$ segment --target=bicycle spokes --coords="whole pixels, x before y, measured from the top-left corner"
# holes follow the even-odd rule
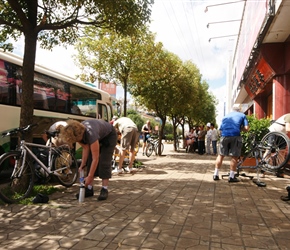
[[[28,197],[32,189],[34,180],[34,174],[32,166],[27,162],[23,162],[22,158],[16,153],[10,152],[12,153],[7,153],[1,156],[0,163],[0,196],[5,202],[9,203],[13,203]]]

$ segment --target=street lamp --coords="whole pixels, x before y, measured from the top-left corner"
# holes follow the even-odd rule
[[[212,39],[224,38],[227,37],[238,36],[238,34],[233,35],[221,36],[209,38],[209,42],[211,42]]]
[[[233,20],[223,21],[215,22],[211,22],[207,24],[207,28],[209,28],[209,25],[212,24],[222,23],[231,22],[241,21],[241,19],[237,19],[239,20]]]
[[[204,12],[207,12],[209,7],[217,6],[229,4],[241,2],[245,2],[247,0],[240,0],[238,1],[230,2],[217,4],[205,6],[207,7],[205,9]]]

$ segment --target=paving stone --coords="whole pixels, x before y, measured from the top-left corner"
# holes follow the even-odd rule
[[[290,183],[290,179],[287,175],[283,180],[270,175],[263,179],[268,186],[262,188],[255,185],[249,178],[239,177],[240,183],[228,183],[227,177],[218,181],[212,181],[215,157],[182,152],[176,153],[172,151],[172,145],[165,145],[165,156],[160,157],[154,156],[148,157],[138,156],[138,160],[143,161],[145,166],[135,174],[114,175],[109,184],[109,197],[106,201],[98,202],[97,197],[101,181],[96,177],[95,182],[96,195],[87,199],[80,205],[74,196],[79,190],[78,183],[69,188],[61,187],[61,191],[52,195],[48,204],[28,205],[0,205],[0,244],[3,249],[23,250],[23,243],[29,249],[70,250],[68,249],[119,250],[173,250],[236,249],[289,249],[290,241],[289,235],[290,229],[290,202],[284,202],[280,200],[280,195],[286,195],[285,187]],[[220,175],[229,173],[229,158],[225,158]],[[255,177],[255,173],[248,174]]]

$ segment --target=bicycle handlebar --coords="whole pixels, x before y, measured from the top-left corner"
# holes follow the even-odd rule
[[[19,127],[14,129],[7,132],[2,133],[2,137],[5,137],[10,135],[17,134],[19,131],[22,135],[23,134],[29,131],[34,127],[38,125],[39,124],[30,124],[28,125],[23,127]]]

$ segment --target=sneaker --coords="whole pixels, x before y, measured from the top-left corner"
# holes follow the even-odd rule
[[[289,201],[290,199],[290,198],[287,194],[287,196],[282,196],[280,197],[282,201]]]
[[[219,176],[215,175],[213,175],[213,180],[215,181],[220,180]]]
[[[142,155],[144,156],[145,155],[143,151]]]
[[[113,173],[118,173],[118,167],[115,167],[112,172]]]
[[[88,197],[90,197],[94,195],[93,187],[92,189],[88,189],[86,186],[85,191],[85,198]],[[76,195],[77,201],[79,198],[79,193],[77,193]]]
[[[228,182],[241,182],[236,178],[232,178],[231,176],[228,180]]]
[[[124,170],[123,169],[115,168],[112,172],[112,173],[123,174]]]
[[[133,173],[137,171],[137,169],[135,168],[128,168],[127,166],[126,171],[129,173]]]
[[[104,188],[102,188],[100,192],[100,195],[98,196],[98,200],[106,200],[108,197],[108,190]]]

